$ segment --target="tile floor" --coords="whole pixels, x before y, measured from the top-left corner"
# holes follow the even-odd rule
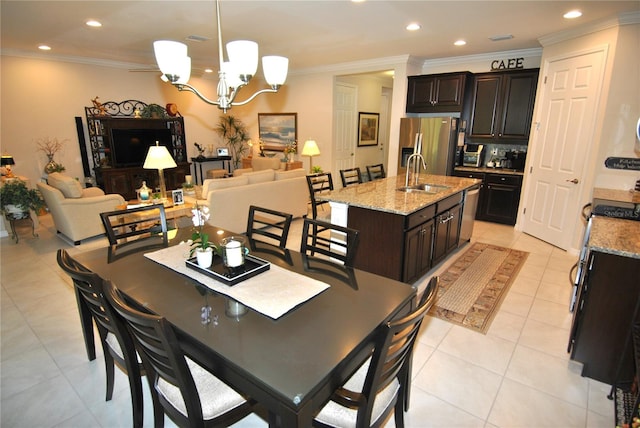
[[[580,376],[580,366],[569,361],[566,349],[571,319],[568,309],[570,287],[568,271],[577,258],[507,226],[477,222],[472,240],[516,248],[530,252],[526,263],[505,299],[488,333],[484,335],[432,318],[425,320],[415,351],[410,411],[405,416],[406,426],[411,428],[442,427],[610,427],[614,426],[613,403],[606,398],[610,386]],[[20,427],[130,427],[131,415],[127,379],[117,370],[114,397],[109,403],[104,401],[104,370],[101,355],[93,362],[88,362],[83,345],[74,295],[70,281],[57,266],[54,254],[58,248],[68,248],[72,253],[105,245],[104,238],[93,239],[75,248],[55,235],[50,217],[40,217],[39,238],[32,238],[26,229],[20,230],[21,242],[16,245],[8,237],[0,239],[1,277],[1,426],[5,428]],[[237,423],[238,427],[263,427],[267,424],[258,416],[252,415]],[[153,426],[149,394],[145,389],[145,426]],[[296,222],[290,237],[291,248],[296,248],[299,241],[300,222]],[[386,426],[395,426],[391,418]],[[422,279],[421,285],[426,285],[427,277]],[[166,426],[175,426],[167,419]]]

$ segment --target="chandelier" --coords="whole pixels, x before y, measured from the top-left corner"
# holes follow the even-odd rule
[[[211,105],[215,105],[226,113],[232,106],[238,106],[246,104],[262,93],[275,93],[285,82],[288,70],[288,58],[280,56],[263,56],[262,63],[265,78],[270,88],[259,90],[243,101],[234,101],[241,88],[247,85],[256,72],[258,65],[258,44],[252,41],[240,40],[227,43],[226,47],[229,61],[224,62],[219,0],[216,0],[216,8],[219,63],[219,81],[217,87],[217,100],[209,99],[191,85],[187,84],[191,73],[191,59],[187,53],[187,45],[176,41],[162,40],[154,42],[154,49],[156,60],[162,74],[162,79],[172,84],[180,91],[189,91],[195,94],[202,100]]]

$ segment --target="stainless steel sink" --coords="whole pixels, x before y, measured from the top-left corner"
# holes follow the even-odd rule
[[[420,184],[400,187],[396,190],[408,193],[416,193],[437,194],[450,188],[447,186],[435,184],[425,183]]]

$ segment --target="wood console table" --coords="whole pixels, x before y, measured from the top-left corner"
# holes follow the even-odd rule
[[[226,164],[227,173],[231,173],[231,156],[222,156],[218,157],[196,157],[191,159],[194,165],[194,172],[196,183],[194,184],[203,184],[204,178],[202,164],[208,162],[222,162],[223,167],[224,169]],[[198,180],[198,170],[199,172],[199,178]]]

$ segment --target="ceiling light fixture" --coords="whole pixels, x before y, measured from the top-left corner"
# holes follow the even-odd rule
[[[87,22],[86,20],[86,25],[90,27],[99,28],[97,27],[102,27],[102,25],[99,21],[95,20],[88,20]]]
[[[251,101],[258,95],[264,93],[275,93],[285,82],[288,70],[288,59],[281,56],[263,56],[262,62],[265,79],[271,88],[261,90],[256,92],[246,100],[239,102],[234,101],[240,89],[247,85],[257,70],[258,62],[258,44],[252,41],[240,40],[230,42],[226,44],[229,61],[224,62],[219,1],[216,0],[216,8],[219,61],[219,80],[217,88],[217,100],[208,99],[195,88],[187,83],[191,73],[191,59],[187,54],[187,46],[179,42],[164,40],[154,42],[154,49],[157,63],[163,74],[162,78],[172,84],[180,91],[186,90],[195,94],[202,100],[208,104],[217,106],[226,113],[232,106],[244,105]]]
[[[37,48],[44,51],[50,51],[52,48],[50,46],[42,44],[42,45],[37,46],[39,47]]]
[[[417,23],[411,23],[406,26],[406,30],[411,31],[415,31],[420,29],[422,27]]]
[[[582,12],[578,10],[573,10],[564,14],[563,17],[566,19],[574,19],[579,17],[582,16]]]
[[[464,40],[458,40],[454,42],[454,45],[457,46],[462,46],[466,45],[466,41]]]

